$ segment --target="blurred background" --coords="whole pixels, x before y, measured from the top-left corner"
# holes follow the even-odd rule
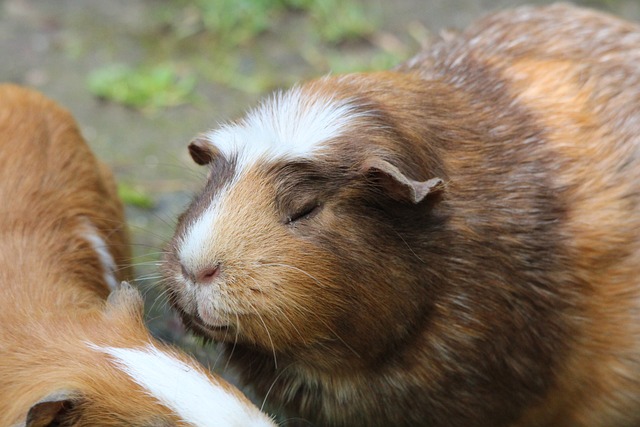
[[[178,320],[168,311],[156,285],[159,279],[157,264],[163,246],[170,238],[176,218],[205,180],[205,172],[191,163],[186,147],[192,136],[238,116],[266,93],[319,75],[388,68],[411,56],[443,29],[462,28],[488,11],[526,4],[549,4],[539,0],[137,0],[0,0],[0,81],[18,83],[40,90],[70,110],[78,121],[84,135],[98,156],[112,167],[119,181],[135,246],[136,284],[146,293],[148,324],[158,337],[186,348],[207,364],[220,371],[224,363],[215,364],[215,349],[202,347],[183,331]],[[632,20],[640,20],[640,0],[581,0],[574,3],[601,9]]]

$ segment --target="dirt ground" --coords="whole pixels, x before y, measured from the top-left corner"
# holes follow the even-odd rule
[[[188,69],[192,60],[208,61],[216,46],[168,42],[163,32],[163,16],[176,5],[167,0],[0,0],[0,81],[23,84],[40,90],[66,107],[74,114],[90,144],[100,158],[112,167],[119,180],[152,200],[154,206],[146,208],[127,206],[127,213],[135,245],[136,284],[147,293],[149,325],[157,336],[185,347],[203,361],[212,363],[214,350],[202,348],[183,332],[180,324],[166,308],[154,288],[158,280],[157,263],[162,247],[171,235],[175,219],[204,180],[203,171],[194,166],[188,157],[186,145],[193,136],[239,114],[258,100],[264,91],[227,85],[201,78],[196,84],[197,102],[149,113],[98,99],[88,90],[87,79],[91,72],[112,63],[138,64],[173,60]],[[405,56],[418,49],[421,42],[445,28],[461,28],[487,11],[525,4],[546,4],[550,1],[492,0],[371,0],[363,2],[367,8],[375,9],[380,22],[368,42],[338,46],[331,52],[347,59],[353,55],[365,56],[382,49],[394,50]],[[242,67],[250,69],[253,76],[265,73],[276,76],[275,86],[284,86],[296,81],[331,72],[321,60],[311,61],[294,48],[299,41],[300,21],[294,14],[279,25],[277,31],[266,32],[256,43],[239,47],[235,52]],[[640,0],[590,0],[576,3],[600,8],[630,19],[640,19]]]

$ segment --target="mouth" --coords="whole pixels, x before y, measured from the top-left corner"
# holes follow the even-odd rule
[[[228,324],[212,325],[206,323],[197,313],[195,314],[188,313],[177,303],[176,299],[171,297],[171,294],[169,300],[172,307],[179,315],[183,323],[188,330],[196,335],[206,339],[220,340],[224,340],[232,328],[232,326]]]
[[[190,319],[190,326],[187,327],[194,327],[200,331],[210,336],[219,336],[220,333],[224,333],[228,332],[231,326],[227,324],[221,325],[211,325],[204,322],[202,318],[197,314],[193,315],[189,315]]]
[[[232,331],[232,325],[219,325],[213,326],[206,323],[196,314],[194,315],[180,311],[180,315],[185,326],[189,331],[195,335],[205,339],[205,341],[211,340],[215,342],[219,342],[231,340],[236,335],[230,331]]]

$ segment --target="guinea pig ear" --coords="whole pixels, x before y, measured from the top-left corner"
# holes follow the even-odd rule
[[[205,135],[200,135],[193,139],[190,143],[188,147],[191,156],[195,163],[199,165],[205,165],[211,163],[215,157],[219,156],[219,151]]]
[[[383,187],[389,196],[396,200],[407,201],[416,204],[421,202],[424,198],[430,194],[444,190],[444,181],[440,178],[434,178],[424,181],[417,181],[408,177],[399,170],[396,166],[385,160],[378,158],[374,158],[366,160],[362,167],[362,171],[370,176],[375,176]]]
[[[60,425],[64,416],[69,414],[73,408],[74,404],[72,399],[73,395],[67,391],[57,391],[44,398],[32,406],[28,411],[24,427],[51,427]]]
[[[112,291],[108,297],[106,306],[108,314],[115,314],[125,312],[137,316],[142,314],[144,305],[143,298],[138,290],[127,282],[123,281]]]

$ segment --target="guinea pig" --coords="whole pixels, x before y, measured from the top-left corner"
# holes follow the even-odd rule
[[[268,408],[318,426],[557,426],[640,426],[640,26],[605,14],[566,5],[537,8],[523,7],[486,16],[461,33],[439,40],[412,59],[389,71],[323,77],[271,96],[241,119],[199,136],[188,146],[194,161],[209,168],[207,183],[180,218],[163,263],[172,303],[192,331],[219,342],[242,382],[266,400]]]
[[[4,206],[0,209],[0,412],[0,426],[42,427],[121,426],[151,427],[190,426],[273,426],[272,422],[231,385],[207,372],[191,358],[153,339],[142,322],[142,298],[136,290],[125,283],[110,292],[121,280],[128,277],[129,242],[122,210],[110,171],[96,160],[83,140],[72,117],[64,110],[38,93],[15,86],[1,85],[0,94],[0,196]]]

